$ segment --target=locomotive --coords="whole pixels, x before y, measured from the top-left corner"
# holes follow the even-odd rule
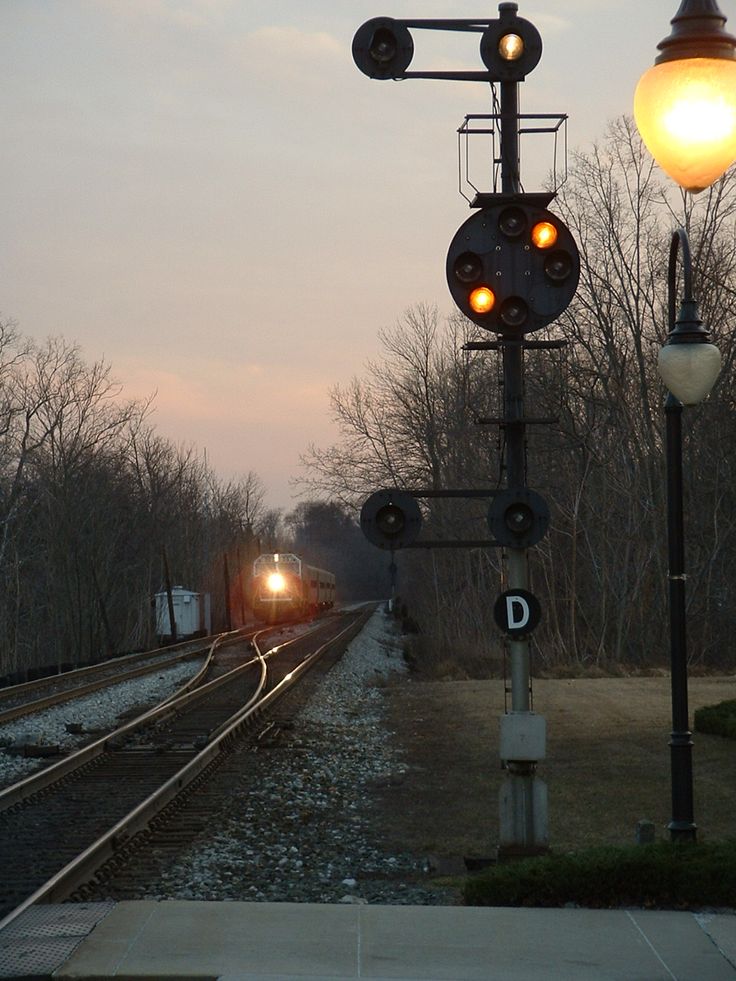
[[[257,619],[270,623],[294,620],[332,608],[335,598],[335,576],[331,573],[308,565],[299,557],[292,553],[261,554],[253,563],[253,576],[251,584],[252,610]]]

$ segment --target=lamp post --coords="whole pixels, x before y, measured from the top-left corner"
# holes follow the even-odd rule
[[[640,79],[634,98],[634,115],[642,138],[659,165],[685,190],[697,194],[718,179],[736,159],[736,39],[724,30],[726,19],[715,0],[683,0],[671,23],[673,32],[658,45],[660,53],[653,66]],[[708,332],[699,318],[697,304],[692,294],[692,266],[688,235],[681,227],[672,234],[668,270],[668,337],[658,356],[659,371],[669,393],[665,403],[670,643],[672,706],[671,760],[672,818],[668,826],[672,840],[695,841],[696,833],[693,811],[692,772],[692,741],[688,716],[687,663],[682,462],[682,409],[702,401],[712,389],[720,368],[720,353],[708,340]],[[677,257],[682,250],[683,296],[676,320]]]
[[[693,819],[692,735],[689,729],[684,540],[682,456],[682,406],[697,404],[710,392],[720,369],[720,352],[708,339],[708,332],[699,318],[697,304],[692,295],[692,266],[688,235],[682,227],[672,234],[668,271],[668,312],[669,336],[658,354],[659,373],[669,392],[665,403],[670,643],[672,711],[671,764],[672,818],[668,826],[672,840],[696,840],[696,826]],[[677,284],[677,258],[681,248],[684,288],[679,314],[675,320]]]

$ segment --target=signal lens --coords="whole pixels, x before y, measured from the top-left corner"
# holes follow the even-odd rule
[[[403,530],[405,523],[405,517],[402,509],[393,504],[388,504],[378,510],[376,517],[376,525],[383,534],[389,536],[396,536]]]
[[[453,267],[455,276],[461,283],[472,283],[477,281],[482,275],[482,263],[479,257],[474,253],[470,252],[466,252],[459,255]]]
[[[499,218],[499,230],[506,236],[510,238],[515,238],[521,235],[527,227],[527,219],[526,215],[522,209],[518,207],[509,207],[502,212]]]
[[[534,513],[530,507],[525,502],[516,502],[507,509],[504,515],[504,520],[508,529],[514,533],[519,534],[527,532],[532,526],[534,519]]]
[[[470,294],[468,301],[471,308],[476,314],[485,314],[491,311],[495,303],[495,296],[492,290],[486,286],[481,286],[473,290]]]
[[[551,248],[556,244],[558,237],[558,232],[556,227],[551,222],[545,221],[541,221],[534,225],[531,234],[531,238],[534,245],[541,250],[545,250]]]
[[[545,258],[544,267],[545,274],[555,283],[560,283],[567,279],[571,273],[572,269],[572,263],[570,255],[566,251],[559,250],[552,253]]]
[[[525,301],[519,297],[510,297],[502,303],[500,311],[501,320],[509,327],[516,328],[521,327],[526,321],[528,317],[528,307]]]
[[[268,589],[272,592],[277,593],[283,591],[286,585],[284,577],[279,573],[273,573],[268,576],[267,583]]]
[[[524,53],[525,48],[523,39],[517,34],[511,33],[502,37],[498,44],[498,51],[501,57],[506,61],[517,61]]]
[[[378,64],[388,64],[395,58],[397,50],[396,41],[396,37],[389,29],[382,27],[375,31],[369,47],[369,53],[371,58]]]

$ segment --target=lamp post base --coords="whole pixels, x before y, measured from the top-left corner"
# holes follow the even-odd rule
[[[696,842],[697,834],[697,827],[693,822],[681,821],[671,821],[667,827],[670,833],[671,842],[686,841]]]

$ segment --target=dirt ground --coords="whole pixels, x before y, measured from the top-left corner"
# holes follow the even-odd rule
[[[667,839],[666,825],[670,819],[670,738],[671,710],[669,677],[635,678],[535,680],[533,709],[547,719],[547,758],[537,770],[549,790],[550,845],[557,852],[603,843],[633,843],[638,820],[653,820],[658,838]],[[409,771],[374,791],[387,846],[450,859],[491,855],[498,839],[498,797],[502,773],[498,756],[498,719],[504,710],[503,681],[420,682],[405,676],[384,689],[387,719]],[[736,836],[736,741],[695,733],[693,755],[695,816],[700,840]],[[691,719],[695,708],[736,697],[736,677],[691,677],[689,685]]]

